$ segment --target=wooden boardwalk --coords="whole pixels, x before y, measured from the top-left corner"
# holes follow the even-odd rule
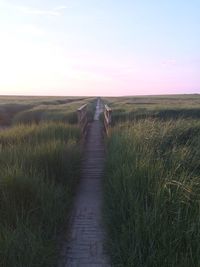
[[[102,178],[104,167],[104,148],[102,123],[99,120],[99,115],[102,111],[102,104],[98,99],[94,120],[91,124],[88,133],[86,141],[83,161],[82,166],[82,173],[78,190],[74,205],[69,228],[69,235],[62,253],[63,259],[60,266],[65,267],[109,267],[108,260],[103,249],[104,237],[104,233],[102,225]]]

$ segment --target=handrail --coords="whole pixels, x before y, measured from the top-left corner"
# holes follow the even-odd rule
[[[80,111],[85,108],[88,104],[83,104],[79,109],[78,107],[77,111]]]
[[[87,113],[87,108],[88,104],[85,104],[83,105],[79,108],[77,110],[78,122],[79,126],[81,129],[82,134],[84,135],[87,127],[88,122]]]
[[[112,117],[112,110],[107,104],[105,105],[104,106],[104,124],[106,133],[108,136],[110,125],[111,125]]]
[[[87,129],[88,123],[88,111],[87,113],[88,104],[85,104],[83,105],[77,109],[78,123],[79,126],[83,135],[85,135]],[[105,105],[104,106],[104,125],[106,134],[108,135],[111,124],[112,118],[112,110],[107,104]]]

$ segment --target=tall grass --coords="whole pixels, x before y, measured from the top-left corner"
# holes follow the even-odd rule
[[[40,105],[28,110],[25,110],[16,114],[13,118],[12,123],[15,124],[28,124],[35,123],[37,124],[41,122],[59,121],[71,124],[77,124],[78,120],[77,113],[77,108],[78,108],[84,104],[85,104],[85,101],[73,101],[75,102],[70,102],[66,104],[54,105]],[[86,104],[88,101],[88,116],[91,120],[91,116],[94,112],[93,108],[94,104],[96,101],[96,99],[91,99],[86,101]]]
[[[192,118],[199,119],[200,117],[200,95],[196,94],[191,95],[174,95],[152,96],[125,97],[111,98],[104,98],[105,103],[106,103],[113,109],[112,116],[112,125],[114,125],[127,121],[131,122],[137,120],[151,119],[170,120],[185,118],[192,119]]]
[[[72,126],[62,123],[46,123],[37,125],[19,125],[4,131],[0,132],[0,234],[0,266],[5,267],[32,267],[39,266],[43,267],[55,266],[56,258],[56,252],[57,234],[63,226],[65,222],[71,202],[74,187],[79,176],[80,166],[80,148],[78,143],[80,136],[80,131],[76,126]]]
[[[108,143],[106,173],[104,182],[105,196],[105,219],[108,231],[108,248],[114,266],[151,267],[195,267],[200,266],[200,184],[200,121],[182,119],[164,121],[146,119],[116,126],[112,131]]]
[[[77,124],[77,117],[76,110],[82,105],[86,103],[90,106],[95,100],[95,98],[77,97],[29,97],[21,96],[23,97],[7,96],[0,96],[0,126],[6,126],[16,124],[27,124],[44,122],[55,121],[60,121],[72,124]]]
[[[119,108],[114,110],[112,118],[112,125],[116,125],[118,123],[127,121],[132,122],[130,121],[149,119],[147,118],[153,119],[168,120],[172,120],[183,118],[196,118],[196,119],[200,118],[200,108],[176,108],[174,107],[173,109],[167,108],[163,109],[163,108],[152,109],[144,108],[139,108],[129,111],[122,109]]]

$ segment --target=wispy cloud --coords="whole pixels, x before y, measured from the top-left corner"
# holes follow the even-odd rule
[[[41,9],[25,6],[22,6],[18,7],[19,10],[25,14],[37,15],[46,16],[61,16],[63,14],[63,10],[67,9],[69,7],[65,6],[59,6],[52,9]]]
[[[19,5],[12,3],[9,2],[5,0],[0,0],[0,6],[1,4],[2,8],[6,8],[16,10],[24,14],[32,15],[45,16],[59,16],[63,15],[64,11],[67,9],[71,8],[71,6],[67,5],[59,5],[59,4],[53,8],[45,9],[44,9],[37,7],[23,5]]]
[[[54,8],[54,10],[59,11],[64,10],[69,8],[69,6],[58,6]]]

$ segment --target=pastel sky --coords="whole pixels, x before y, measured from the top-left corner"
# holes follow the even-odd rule
[[[194,0],[71,0],[0,0],[0,94],[51,95],[128,95],[151,94],[200,93],[200,0]]]

